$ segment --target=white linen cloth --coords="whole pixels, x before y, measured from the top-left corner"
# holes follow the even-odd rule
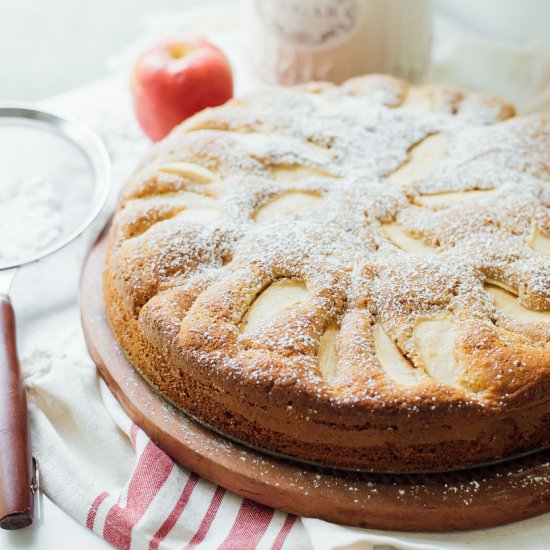
[[[382,545],[411,549],[516,549],[543,549],[550,545],[550,514],[499,528],[454,534],[407,534],[344,527],[313,519],[298,518],[257,505],[230,493],[172,463],[126,416],[98,376],[85,348],[79,320],[78,301],[78,280],[83,258],[94,237],[93,231],[89,233],[59,254],[22,270],[14,283],[12,295],[18,318],[19,346],[23,372],[28,391],[33,450],[41,465],[43,488],[50,498],[80,522],[118,547],[131,549],[200,547],[205,548],[269,548],[370,549]],[[95,84],[57,98],[50,105],[84,120],[103,136],[114,162],[115,186],[120,184],[149,147],[133,120],[125,76]],[[462,77],[474,87],[491,91],[491,81],[482,75],[483,67],[474,70],[458,60],[463,51],[461,44],[472,44],[472,39],[457,32],[447,46],[436,51],[434,74],[447,74],[454,62],[463,67]],[[525,105],[536,104],[538,108],[548,108],[549,88],[544,86],[548,58],[535,51],[533,57],[534,74],[525,75],[523,53],[506,70],[510,75],[510,87],[516,68],[529,82],[520,101]],[[513,58],[487,43],[493,67],[504,67]],[[224,44],[235,62],[236,45],[230,40]],[[238,83],[240,92],[253,85],[250,80]]]

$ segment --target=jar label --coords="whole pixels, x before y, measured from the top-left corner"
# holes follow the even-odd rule
[[[276,35],[279,39],[292,45],[307,49],[324,49],[342,44],[358,27],[361,17],[361,7],[358,0],[255,0],[258,14],[268,29]]]

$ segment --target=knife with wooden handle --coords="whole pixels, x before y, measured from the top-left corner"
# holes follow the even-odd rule
[[[9,296],[0,293],[0,527],[4,529],[18,529],[30,525],[33,520],[33,465],[31,452],[26,398],[17,355],[14,311]]]

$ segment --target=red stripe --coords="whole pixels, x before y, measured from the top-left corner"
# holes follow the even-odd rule
[[[271,521],[274,514],[273,509],[246,499],[244,499],[239,510],[237,517],[226,539],[219,548],[219,550],[254,550],[267,529]]]
[[[190,550],[194,548],[203,541],[215,517],[220,506],[226,491],[223,487],[218,486],[215,492],[208,509],[197,531],[189,543],[185,548],[185,550]]]
[[[88,529],[93,530],[94,523],[98,508],[102,503],[109,495],[107,492],[102,492],[97,496],[92,505],[89,511],[87,516],[86,525]]]
[[[122,508],[117,502],[108,512],[103,533],[103,538],[121,550],[130,550],[132,529],[143,516],[152,501],[164,484],[174,466],[173,461],[150,441],[149,441],[141,454],[137,465],[128,486],[126,505]]]
[[[139,427],[134,423],[133,422],[130,431],[130,439],[133,447],[136,448],[137,435],[139,430]]]
[[[152,539],[149,545],[149,550],[157,550],[161,541],[165,539],[165,538],[176,523],[185,508],[194,489],[198,481],[198,477],[196,474],[192,473],[189,478],[178,501],[170,514],[158,530]]]
[[[272,546],[272,550],[281,550],[282,547],[289,533],[294,525],[296,520],[296,516],[292,514],[287,514],[285,521],[279,533]]]

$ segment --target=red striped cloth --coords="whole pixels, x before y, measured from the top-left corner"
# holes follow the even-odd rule
[[[230,493],[221,487],[217,486],[178,466],[145,435],[136,425],[132,423],[129,435],[137,454],[136,466],[129,480],[117,495],[102,490],[94,499],[87,513],[86,523],[87,527],[121,550],[177,548],[185,549],[206,548],[217,548],[225,550],[243,550],[261,548],[285,549],[304,548],[302,532],[298,532],[292,538],[293,530],[297,530],[295,516],[278,511]]]

